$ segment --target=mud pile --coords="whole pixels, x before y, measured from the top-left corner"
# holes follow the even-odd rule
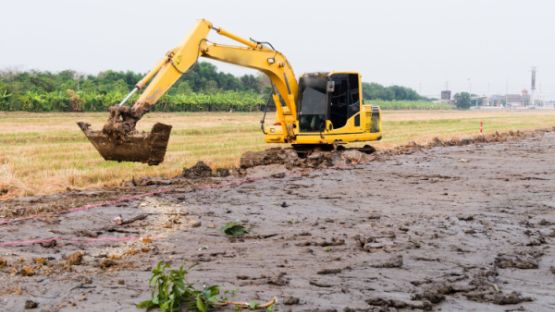
[[[90,124],[82,122],[77,123],[87,138],[105,160],[140,162],[146,163],[150,165],[157,165],[163,161],[166,151],[172,126],[158,123],[154,125],[150,133],[133,131],[126,133],[115,131],[112,123],[107,123],[102,131],[94,131],[90,129]]]
[[[499,143],[517,140],[532,137],[541,136],[548,132],[555,131],[555,127],[549,128],[525,131],[510,131],[501,133],[497,131],[495,133],[484,135],[479,135],[460,138],[442,139],[438,137],[433,138],[432,141],[427,144],[419,144],[413,141],[405,145],[399,146],[390,150],[381,151],[379,155],[393,155],[410,154],[414,152],[435,147],[458,146],[462,146],[479,143]]]
[[[194,178],[192,179],[199,178],[208,177],[212,176],[212,169],[207,164],[202,161],[198,161],[195,165],[189,168],[185,168],[183,171],[182,176],[186,178]]]
[[[357,149],[337,150],[333,151],[315,150],[311,152],[305,157],[299,157],[297,153],[291,148],[273,148],[259,152],[248,152],[243,154],[240,160],[240,169],[246,169],[259,166],[276,165],[284,165],[287,169],[298,168],[326,168],[344,164],[354,164],[366,162],[376,158]]]
[[[414,141],[391,149],[377,152],[372,148],[346,149],[327,151],[317,149],[311,152],[305,157],[299,157],[293,148],[273,148],[258,152],[247,152],[242,155],[240,161],[240,169],[246,169],[259,166],[276,165],[274,164],[285,165],[286,169],[299,168],[324,168],[352,164],[364,163],[375,160],[381,156],[387,156],[409,154],[422,150],[429,149],[436,147],[457,146],[462,146],[480,143],[499,143],[543,135],[548,132],[555,131],[555,127],[551,128],[526,131],[510,131],[501,133],[497,132],[490,134],[459,138],[443,139],[436,137],[430,142],[426,144],[419,144]]]

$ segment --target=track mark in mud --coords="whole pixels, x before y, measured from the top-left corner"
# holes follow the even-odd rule
[[[379,263],[373,264],[371,264],[371,267],[378,268],[401,268],[403,265],[403,256],[401,255],[396,255]]]
[[[318,271],[317,270],[317,274],[324,275],[336,274],[340,273],[345,269],[339,268],[331,268],[327,269],[322,269]]]

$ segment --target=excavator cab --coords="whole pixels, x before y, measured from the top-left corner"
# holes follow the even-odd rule
[[[331,72],[329,73],[310,73],[302,75],[299,80],[298,108],[297,115],[298,120],[296,138],[294,144],[299,145],[303,144],[310,145],[340,144],[359,141],[371,141],[381,139],[381,122],[380,111],[377,106],[363,104],[361,79],[359,73],[353,72]],[[273,131],[279,133],[279,128]]]
[[[327,130],[343,128],[347,125],[347,121],[352,117],[356,115],[354,122],[354,126],[360,126],[360,118],[361,94],[359,86],[359,77],[358,73],[334,73],[328,74],[318,73],[316,74],[305,74],[300,78],[299,107],[298,115],[300,132],[323,132]]]

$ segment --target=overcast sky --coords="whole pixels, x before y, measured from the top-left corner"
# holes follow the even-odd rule
[[[204,0],[200,1],[172,0],[3,0],[0,13],[0,68],[57,70],[72,69],[86,73],[96,73],[105,69],[147,71],[169,49],[178,44],[200,18],[206,18],[236,34],[270,42],[287,56],[297,75],[310,71],[353,70],[360,71],[365,81],[409,86],[426,95],[437,96],[446,83],[454,91],[469,90],[479,94],[514,92],[530,87],[530,73],[532,65],[538,67],[538,87],[546,97],[555,98],[555,0],[390,0],[386,1],[338,0],[286,0],[274,1],[252,0]],[[236,74],[255,73],[251,70],[218,63],[219,69]],[[211,35],[210,40],[219,41],[218,35]]]

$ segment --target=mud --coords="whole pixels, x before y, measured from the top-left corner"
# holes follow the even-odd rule
[[[288,157],[280,161],[281,150],[254,167],[245,166],[242,173],[223,177],[181,178],[149,184],[140,180],[116,190],[121,194],[65,194],[53,199],[36,198],[18,201],[18,215],[28,216],[34,211],[44,212],[41,217],[0,224],[0,306],[7,311],[21,311],[29,300],[45,311],[136,311],[133,304],[147,298],[149,270],[159,259],[194,267],[188,276],[197,286],[219,284],[225,289],[238,289],[235,299],[265,301],[277,296],[276,311],[339,311],[452,310],[498,311],[513,310],[552,311],[555,306],[555,252],[553,248],[555,228],[555,133],[544,130],[447,141],[435,140],[428,145],[411,144],[393,151],[379,151],[358,162],[356,153],[320,153],[316,168],[304,159],[292,165]],[[83,210],[60,213],[73,205],[62,207],[65,200],[76,205],[123,196],[124,189],[143,195]],[[249,229],[248,235],[231,241],[219,229],[230,221],[242,223]],[[0,209],[5,216],[16,203],[11,200]],[[57,203],[57,208],[48,208],[48,202]]]
[[[341,165],[342,164],[356,164],[370,161],[376,158],[369,155],[375,150],[363,150],[355,149],[327,151],[317,149],[307,154],[306,157],[299,157],[295,151],[291,148],[280,148],[278,147],[259,152],[248,152],[242,155],[240,162],[240,169],[246,169],[263,166],[274,165],[284,165],[285,169],[302,168],[327,168]]]
[[[134,131],[130,132],[115,131],[111,123],[106,124],[102,131],[94,131],[90,129],[90,124],[82,122],[77,123],[87,138],[105,160],[137,162],[146,163],[150,165],[159,165],[164,159],[172,127],[161,123],[156,123],[150,133]]]
[[[184,169],[182,173],[183,177],[192,179],[201,178],[211,177],[213,173],[212,172],[212,168],[208,166],[208,165],[201,161],[198,161],[195,165],[189,168]]]

